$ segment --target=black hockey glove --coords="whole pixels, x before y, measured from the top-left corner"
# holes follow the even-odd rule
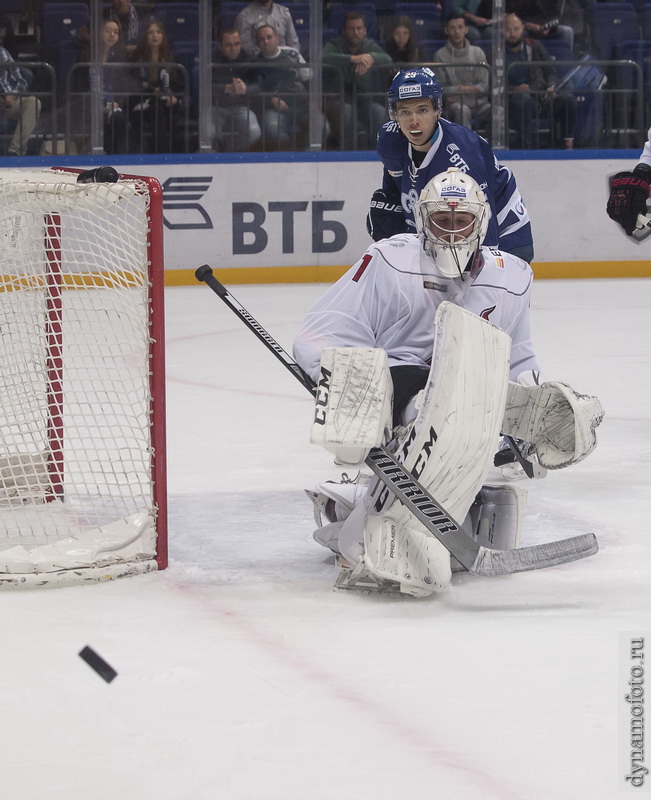
[[[404,233],[408,231],[402,206],[398,203],[391,202],[383,189],[377,189],[371,199],[370,206],[366,221],[367,231],[374,241],[379,241],[400,233]]]
[[[613,177],[610,184],[611,193],[607,205],[607,215],[622,226],[628,236],[635,231],[638,215],[647,216],[647,200],[649,193],[651,174],[651,167],[644,164],[638,164],[632,172],[620,172]]]

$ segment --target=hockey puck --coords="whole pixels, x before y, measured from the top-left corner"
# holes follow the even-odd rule
[[[108,683],[112,682],[118,673],[100,656],[89,646],[85,646],[79,653],[79,656],[101,677]]]
[[[102,166],[80,173],[77,178],[77,183],[117,183],[119,176],[117,170],[110,166]]]

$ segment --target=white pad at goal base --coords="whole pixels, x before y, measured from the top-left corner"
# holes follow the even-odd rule
[[[445,301],[438,309],[436,320],[437,329],[430,373],[417,416],[400,444],[396,457],[455,519],[463,521],[490,468],[499,436],[506,398],[511,340],[503,331],[460,307]],[[402,592],[422,596],[446,589],[450,579],[450,557],[448,552],[401,503],[382,487],[378,487],[366,522],[364,559],[367,569],[380,577],[399,581]]]
[[[547,469],[559,469],[581,461],[596,447],[596,429],[603,419],[604,412],[598,398],[579,394],[566,384],[559,382],[546,382],[538,386],[523,386],[510,382],[508,386],[508,395],[502,428],[502,433],[533,443],[540,464]]]
[[[314,444],[320,445],[335,455],[337,463],[353,465],[363,462],[371,448],[384,443],[389,437],[391,429],[393,386],[389,371],[386,351],[378,348],[330,347],[322,351],[320,373],[315,400],[315,413],[310,440]]]
[[[35,548],[29,551],[22,546],[18,546],[0,551],[0,578],[6,573],[47,573],[67,569],[79,569],[140,559],[153,559],[155,552],[154,520],[146,513],[140,513],[126,519],[116,521],[105,526],[88,530],[78,536],[60,540],[53,544]]]

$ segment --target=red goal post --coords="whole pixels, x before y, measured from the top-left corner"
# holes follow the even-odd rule
[[[122,174],[117,183],[77,183],[77,170],[46,169],[42,170],[0,170],[0,234],[4,242],[0,273],[0,587],[100,581],[167,567],[164,335],[164,291],[162,189],[156,179]]]

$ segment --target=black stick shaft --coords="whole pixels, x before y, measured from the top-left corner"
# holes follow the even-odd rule
[[[222,299],[256,336],[301,383],[309,390],[313,396],[316,392],[316,384],[312,379],[268,333],[247,310],[232,297],[226,288],[214,275],[210,266],[204,265],[196,270],[195,276],[198,280],[204,282]]]
[[[534,479],[534,473],[533,464],[524,457],[512,436],[505,436],[509,446],[526,475],[529,479]]]

